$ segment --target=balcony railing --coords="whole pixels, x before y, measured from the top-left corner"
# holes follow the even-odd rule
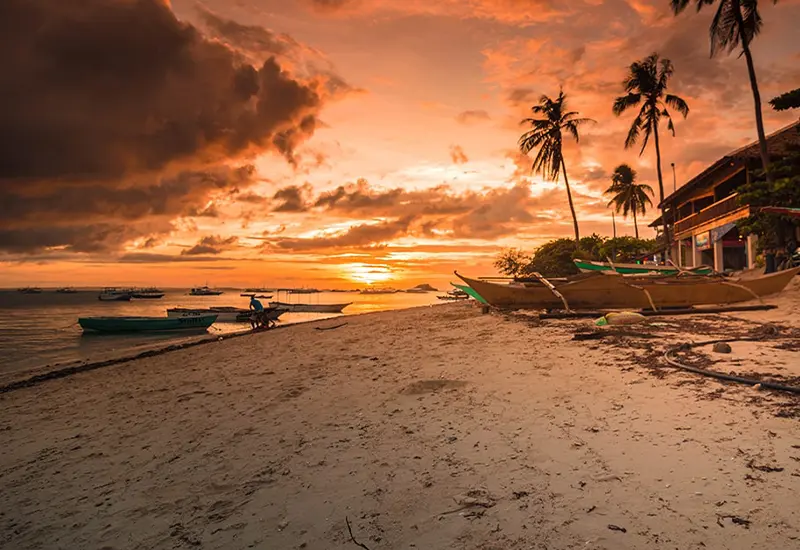
[[[675,223],[675,233],[679,234],[683,232],[707,222],[726,215],[739,209],[741,206],[738,201],[738,194],[735,193],[723,199],[714,203],[698,212]]]

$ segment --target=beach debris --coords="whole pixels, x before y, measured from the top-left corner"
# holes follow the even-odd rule
[[[595,509],[596,511],[597,506],[593,505],[586,511],[587,514],[593,512]]]
[[[327,327],[315,327],[315,330],[320,331],[325,331],[332,330],[349,325],[347,324],[349,323],[346,322]]]
[[[356,545],[366,550],[370,550],[370,548],[364,544],[356,540],[352,531],[351,525],[350,524],[349,519],[346,515],[346,525],[350,536],[350,540]]]
[[[646,321],[646,317],[640,313],[629,311],[625,311],[621,312],[611,312],[595,320],[595,326],[618,325],[627,325],[638,324]]]
[[[530,492],[522,490],[524,491],[513,491],[512,494],[512,498],[516,500],[520,499],[529,495],[529,493]]]
[[[607,528],[610,530],[614,531],[618,531],[623,533],[627,533],[627,529],[613,524],[608,524]]]
[[[725,528],[724,521],[726,519],[730,519],[733,524],[740,525],[744,527],[745,529],[749,529],[751,522],[750,520],[731,514],[717,514],[717,524],[721,527]]]
[[[712,350],[717,353],[731,353],[731,345],[726,342],[718,342],[713,345]]]
[[[784,471],[784,467],[776,467],[764,465],[759,465],[755,464],[755,459],[751,458],[746,465],[748,468],[756,470],[767,473],[776,472],[780,472]]]

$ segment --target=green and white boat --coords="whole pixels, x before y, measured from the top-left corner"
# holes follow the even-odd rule
[[[676,266],[651,264],[612,263],[597,261],[591,261],[575,259],[574,262],[580,271],[586,273],[607,271],[616,272],[622,274],[643,274],[654,273],[662,275],[673,275],[683,271],[698,275],[708,275],[714,272],[712,267],[703,265],[694,268],[684,268],[678,269]]]
[[[205,330],[217,320],[217,314],[183,317],[87,317],[78,319],[78,323],[84,331],[90,331],[106,333],[145,332],[180,331],[196,331]]]

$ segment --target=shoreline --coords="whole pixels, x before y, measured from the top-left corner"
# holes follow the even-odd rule
[[[136,353],[103,359],[74,361],[62,364],[35,366],[19,371],[13,371],[6,373],[0,373],[0,394],[34,386],[45,382],[128,362],[158,356],[179,350],[240,337],[268,332],[267,330],[255,331],[244,329],[239,331],[216,334],[198,335],[196,340],[175,344],[168,344]],[[448,305],[449,304],[431,304],[426,306],[414,306],[389,310],[364,312],[288,323],[282,325],[278,324],[268,331],[279,329],[285,329],[295,326],[305,325],[381,313],[385,311],[402,311],[410,309],[423,308]]]
[[[197,346],[128,362],[124,369],[101,369],[0,395],[5,413],[0,428],[9,444],[0,449],[0,477],[3,483],[0,541],[19,550],[54,547],[164,550],[183,547],[218,549],[270,548],[336,550],[352,549],[346,518],[357,540],[373,550],[409,548],[526,550],[532,548],[618,550],[644,548],[790,548],[800,540],[800,522],[793,512],[800,481],[800,399],[794,396],[713,381],[661,365],[663,349],[680,342],[747,333],[763,322],[780,323],[793,309],[664,320],[608,331],[613,337],[576,342],[574,334],[593,328],[591,321],[542,321],[520,313],[483,314],[470,304],[445,304],[326,320],[349,325],[323,332],[308,324],[209,347]],[[763,342],[732,342],[730,355],[699,348],[687,359],[737,372],[760,371],[797,376],[800,335],[788,330],[780,339]]]

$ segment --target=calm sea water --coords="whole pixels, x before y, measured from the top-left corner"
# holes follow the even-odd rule
[[[79,316],[166,316],[166,309],[173,307],[194,307],[231,306],[248,308],[249,298],[239,296],[239,290],[227,290],[221,296],[190,296],[187,289],[167,289],[163,299],[123,302],[102,302],[97,299],[98,290],[80,290],[75,294],[60,294],[48,289],[39,294],[23,294],[13,290],[0,290],[0,374],[21,373],[43,366],[78,361],[93,361],[142,351],[213,334],[250,330],[247,323],[217,323],[199,337],[196,332],[190,336],[173,333],[112,335],[84,333],[76,323]],[[368,312],[397,309],[439,303],[435,293],[417,294],[402,293],[377,295],[364,295],[357,293],[323,293],[292,295],[289,300],[282,292],[281,301],[308,303],[353,303],[340,314],[286,313],[280,318],[280,325]],[[279,296],[273,293],[273,301]]]

